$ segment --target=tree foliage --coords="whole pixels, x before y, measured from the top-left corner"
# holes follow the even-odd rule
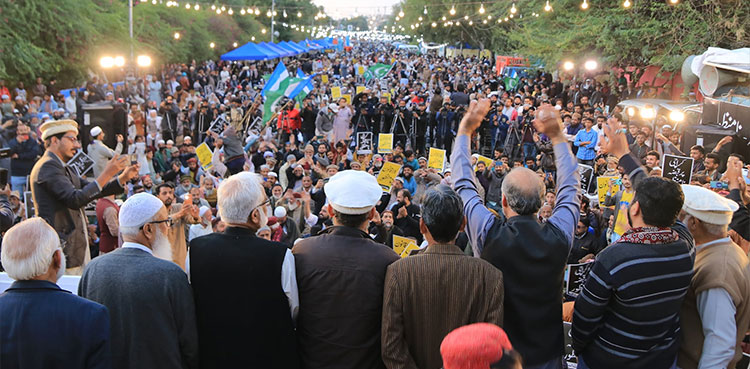
[[[98,70],[99,58],[104,55],[122,55],[129,59],[131,44],[128,31],[128,0],[7,0],[0,3],[0,78],[28,83],[38,76],[47,79],[55,75],[62,86],[80,83],[92,71]],[[189,10],[182,7],[169,7],[142,2],[134,6],[134,40],[132,44],[135,55],[146,54],[151,56],[155,64],[214,58],[234,48],[232,43],[245,44],[254,36],[256,42],[270,40],[270,19],[265,14],[269,4],[260,0],[225,0],[223,4],[250,7],[256,5],[263,10],[262,15],[240,15],[236,7],[234,15],[218,14],[207,9]],[[311,36],[282,26],[282,22],[301,24],[314,24],[313,18],[318,9],[308,0],[277,0],[276,30],[280,34],[275,40],[300,40]],[[287,18],[283,18],[281,9],[287,9]],[[175,32],[181,33],[178,41],[174,39]],[[211,42],[215,43],[215,49],[208,47]],[[264,34],[260,32],[264,28],[268,31]],[[298,10],[303,17],[297,17]]]
[[[426,41],[457,43],[466,42],[476,47],[484,47],[506,55],[520,54],[541,59],[548,65],[555,65],[564,59],[581,60],[586,57],[600,57],[610,65],[629,66],[659,65],[666,70],[677,70],[687,55],[702,53],[710,46],[729,48],[747,47],[750,34],[750,0],[680,0],[676,5],[663,0],[630,0],[632,7],[625,9],[621,0],[588,1],[589,10],[580,9],[581,0],[551,0],[552,12],[544,11],[546,0],[520,0],[514,3],[518,12],[506,22],[504,18],[510,16],[511,1],[486,3],[484,15],[479,14],[477,4],[457,5],[455,17],[448,14],[452,3],[446,0],[438,7],[433,0],[404,0],[400,5],[405,11],[405,18],[397,23],[403,25],[407,33],[424,36]],[[414,30],[409,26],[418,22],[418,16],[423,17],[423,25]],[[454,21],[454,26],[444,27],[445,21]],[[428,15],[423,14],[425,4],[428,8]],[[433,28],[430,22],[437,22],[437,27]],[[455,26],[455,21],[461,21],[461,26]],[[474,26],[468,26],[467,21],[472,21]],[[489,15],[493,18],[484,23]],[[498,17],[504,21],[498,23]]]

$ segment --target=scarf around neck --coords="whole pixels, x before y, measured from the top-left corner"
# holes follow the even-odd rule
[[[638,227],[636,228],[632,228],[625,233],[617,242],[621,242],[639,244],[665,244],[677,241],[679,237],[677,232],[668,227],[664,228],[660,227]]]

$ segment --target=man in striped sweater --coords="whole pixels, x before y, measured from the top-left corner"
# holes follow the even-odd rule
[[[610,121],[605,128],[608,140],[608,151],[620,158],[619,163],[628,173],[636,191],[627,213],[631,228],[621,238],[598,255],[587,280],[575,304],[572,329],[573,347],[578,356],[578,368],[644,368],[655,369],[676,367],[676,358],[679,345],[680,323],[679,318],[680,308],[690,283],[692,273],[691,240],[672,228],[683,205],[684,196],[679,185],[673,181],[657,177],[646,177],[638,159],[629,153],[624,133],[616,122]]]

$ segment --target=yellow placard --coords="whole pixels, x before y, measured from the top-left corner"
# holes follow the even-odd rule
[[[382,167],[378,175],[377,180],[378,184],[382,186],[385,192],[390,192],[393,181],[398,175],[401,169],[401,165],[391,162],[384,162]]]
[[[389,104],[391,101],[391,94],[389,93],[382,93],[381,97],[387,97]]]
[[[619,211],[615,224],[614,232],[619,235],[623,235],[626,230],[629,229],[629,226],[627,218],[627,209],[632,200],[635,194],[631,192],[623,192],[620,203],[614,205],[619,207]]]
[[[400,255],[401,258],[408,257],[413,250],[418,250],[420,249],[418,245],[414,242],[412,242],[404,249]]]
[[[392,57],[390,61],[392,65],[396,60],[394,57]]]
[[[605,202],[607,192],[610,191],[610,181],[620,179],[616,176],[608,176],[606,177],[597,177],[597,189],[598,199],[600,206],[604,206],[604,200]],[[611,190],[611,196],[614,196],[620,189],[620,184],[613,184]]]
[[[212,167],[212,163],[213,153],[205,142],[197,146],[195,151],[199,162],[204,170],[208,170]]]
[[[491,165],[492,165],[493,161],[491,158],[485,156],[479,155],[478,160],[477,158],[477,163],[481,162],[485,164],[488,169]]]
[[[432,168],[436,169],[441,172],[444,170],[445,158],[446,151],[442,149],[433,148],[431,147],[429,151],[428,162],[428,168]]]
[[[346,100],[347,104],[351,104],[352,102],[352,98],[350,94],[345,94],[340,97]]]
[[[356,86],[356,94],[360,94],[360,93],[365,91],[365,86]]]
[[[383,134],[385,133],[380,133],[378,139],[378,153],[393,153],[393,134],[391,133]]]
[[[331,95],[333,100],[335,101],[341,98],[341,88],[337,86],[331,88]]]
[[[365,71],[365,67],[363,66],[359,66],[357,71],[358,75],[364,75]]]
[[[322,83],[327,84],[329,82],[329,78],[328,75],[324,74],[321,77]]]
[[[412,238],[409,238],[396,235],[393,235],[393,250],[399,255],[403,256],[402,254],[408,249],[413,249],[412,245],[416,246],[416,240]]]

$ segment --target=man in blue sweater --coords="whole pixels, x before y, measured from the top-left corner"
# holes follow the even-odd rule
[[[585,128],[578,131],[575,137],[574,144],[578,149],[576,156],[579,163],[588,165],[593,167],[593,160],[596,156],[596,148],[598,140],[598,133],[592,129],[594,123],[591,117],[585,117],[583,120]]]
[[[571,333],[574,349],[578,356],[578,368],[639,368],[660,369],[675,368],[680,335],[680,309],[691,280],[693,263],[690,244],[693,240],[674,227],[684,201],[684,196],[678,183],[658,177],[647,177],[637,158],[630,154],[624,132],[616,122],[610,119],[604,130],[609,140],[607,150],[619,158],[619,164],[628,173],[636,192],[627,212],[630,228],[618,241],[599,253],[582,290],[575,303]]]

